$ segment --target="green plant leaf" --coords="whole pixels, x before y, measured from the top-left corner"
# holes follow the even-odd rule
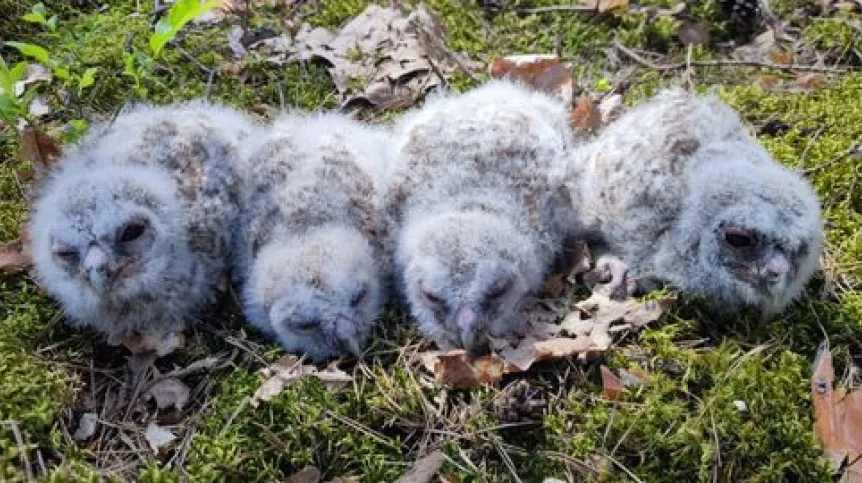
[[[99,68],[92,67],[87,69],[81,77],[78,84],[79,91],[87,88],[93,85],[95,81],[95,75]]]
[[[44,48],[35,44],[23,42],[10,42],[5,42],[5,45],[15,48],[24,55],[33,58],[41,63],[48,65],[50,62],[50,57],[48,51]]]
[[[31,10],[32,13],[40,16],[44,19],[47,12],[45,5],[41,2],[39,2],[33,6]]]
[[[69,81],[71,78],[71,73],[66,69],[62,67],[55,67],[53,70],[54,75],[58,78],[64,81]]]
[[[25,78],[27,68],[29,64],[23,61],[18,63],[9,70],[9,79],[12,84],[16,83],[20,81]]]
[[[53,16],[49,18],[46,24],[50,31],[55,31],[58,23],[58,17],[57,15],[53,15]]]
[[[203,2],[199,0],[177,0],[171,8],[167,15],[160,20],[155,27],[154,32],[151,36],[149,42],[150,47],[155,55],[158,55],[165,45],[174,38],[181,29],[190,21],[204,13],[216,7],[218,4],[217,0],[207,0]]]
[[[28,22],[35,23],[43,25],[47,23],[46,19],[42,16],[34,13],[26,13],[21,18]]]

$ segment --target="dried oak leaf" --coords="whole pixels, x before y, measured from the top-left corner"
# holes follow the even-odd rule
[[[147,427],[144,436],[154,453],[158,453],[159,449],[175,441],[177,438],[171,431],[153,422],[151,422]]]
[[[600,368],[602,383],[602,394],[605,399],[613,401],[619,400],[622,395],[624,386],[620,379],[608,368],[602,364]]]
[[[98,420],[98,415],[92,412],[88,412],[81,415],[78,426],[73,435],[73,439],[76,441],[84,441],[90,439],[96,432]]]
[[[13,274],[23,272],[27,270],[32,266],[33,262],[32,258],[29,252],[21,241],[8,242],[0,245],[0,273]]]
[[[166,378],[155,383],[146,391],[145,396],[154,399],[158,408],[162,409],[174,407],[181,411],[187,403],[190,396],[190,390],[188,386],[176,378]]]
[[[444,461],[443,451],[437,450],[419,459],[415,462],[408,471],[397,480],[396,483],[429,483],[438,472]]]
[[[572,102],[573,96],[573,80],[570,67],[562,64],[558,56],[550,54],[533,54],[529,55],[517,55],[502,57],[495,57],[489,65],[489,73],[493,78],[500,79],[504,78],[516,80],[538,91],[558,96],[568,104]]]
[[[709,28],[707,24],[703,22],[695,22],[685,21],[680,26],[676,34],[683,45],[705,45],[709,43],[710,39]]]
[[[602,125],[602,117],[599,108],[599,103],[587,96],[580,97],[570,115],[570,125],[576,134],[593,133],[599,130]]]
[[[629,9],[629,0],[582,0],[581,5],[594,9],[601,13],[623,10]]]
[[[285,483],[317,483],[321,481],[321,473],[319,469],[313,466],[309,465],[288,477],[285,481]]]
[[[849,390],[844,388],[834,389],[834,372],[831,354],[827,345],[822,344],[814,361],[814,369],[811,381],[811,389],[815,420],[815,431],[822,444],[825,456],[832,461],[837,469],[842,469],[849,477],[849,481],[862,481],[862,389]]]
[[[21,131],[21,151],[28,160],[33,163],[34,167],[41,170],[47,169],[56,159],[60,157],[60,146],[52,137],[31,126],[25,126]]]
[[[186,345],[186,336],[182,331],[164,333],[164,332],[153,331],[151,332],[141,332],[112,336],[106,341],[111,345],[123,345],[134,354],[142,354],[152,352],[158,357],[163,357]]]
[[[249,48],[267,50],[272,54],[267,60],[277,64],[301,61],[318,60],[324,63],[345,106],[357,103],[367,103],[377,107],[409,106],[424,93],[440,85],[458,66],[467,64],[445,47],[444,28],[438,17],[422,4],[408,14],[398,9],[372,4],[337,31],[303,24],[293,37],[276,37],[253,44]]]
[[[260,370],[261,374],[267,378],[252,396],[251,403],[255,408],[263,401],[268,401],[278,395],[287,387],[306,375],[311,375],[321,380],[326,387],[335,389],[344,387],[353,381],[353,377],[340,369],[334,363],[321,370],[313,365],[303,363],[302,359],[289,353],[271,365]]]

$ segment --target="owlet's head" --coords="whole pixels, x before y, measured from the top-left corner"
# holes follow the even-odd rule
[[[817,267],[822,243],[822,225],[818,200],[809,184],[795,173],[771,164],[755,165],[744,164],[735,169],[725,167],[720,173],[704,174],[709,180],[698,202],[689,209],[689,229],[695,232],[697,223],[691,216],[700,218],[699,264],[706,293],[715,302],[730,309],[753,305],[766,317],[778,313],[799,294]]]
[[[382,305],[380,273],[371,245],[357,232],[349,229],[331,228],[314,231],[287,242],[274,241],[262,247],[256,255],[246,284],[244,298],[249,316],[259,318],[258,325],[268,325],[288,351],[302,353],[315,360],[344,355],[361,355]]]
[[[410,303],[412,313],[425,333],[434,337],[439,344],[463,348],[475,355],[487,350],[487,335],[503,336],[517,320],[516,308],[523,297],[540,283],[543,271],[537,250],[529,238],[525,236],[509,221],[490,212],[476,211],[442,213],[419,221],[408,227],[402,235],[397,255],[403,278],[403,290]]]
[[[102,166],[89,172],[75,173],[60,172],[46,184],[31,213],[30,228],[37,276],[48,291],[62,302],[68,314],[82,323],[91,323],[85,318],[94,316],[100,307],[116,307],[134,302],[142,297],[152,298],[171,289],[170,283],[180,283],[178,274],[186,272],[191,262],[182,210],[173,190],[174,182],[167,174],[155,169],[132,166]]]

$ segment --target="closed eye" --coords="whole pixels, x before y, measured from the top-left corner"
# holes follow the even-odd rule
[[[743,250],[755,248],[758,244],[758,237],[756,231],[740,228],[724,228],[722,235],[724,243],[730,247],[739,250]]]
[[[318,325],[315,320],[303,320],[301,321],[296,321],[291,324],[291,328],[300,331],[311,331],[316,329]]]
[[[420,288],[421,294],[427,303],[433,306],[443,306],[444,302],[443,298],[433,292],[423,285]]]
[[[69,248],[55,250],[54,254],[56,257],[65,263],[71,264],[77,262],[78,254],[77,250]]]
[[[367,288],[363,288],[353,296],[350,302],[351,307],[355,307],[363,301],[367,295]]]
[[[497,281],[496,283],[492,285],[487,294],[488,299],[496,299],[502,297],[511,287],[513,283],[513,278],[508,278],[506,279]]]

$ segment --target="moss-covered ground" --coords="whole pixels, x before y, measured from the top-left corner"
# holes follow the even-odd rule
[[[619,403],[603,400],[598,364],[559,363],[505,383],[503,389],[447,390],[423,383],[403,357],[404,348],[418,340],[396,312],[385,317],[369,356],[353,369],[357,383],[343,390],[331,390],[315,379],[305,379],[269,403],[254,408],[247,399],[261,383],[261,360],[275,360],[280,350],[244,329],[237,317],[218,317],[195,336],[194,343],[159,364],[164,371],[214,353],[226,363],[193,377],[192,401],[179,419],[186,437],[167,452],[131,451],[135,444],[79,443],[71,438],[88,398],[105,397],[97,382],[100,373],[122,374],[122,350],[108,347],[92,334],[66,328],[53,304],[25,277],[0,275],[0,479],[190,481],[277,481],[310,464],[320,467],[327,479],[351,475],[363,481],[392,481],[429,447],[443,448],[447,458],[442,471],[467,481],[540,481],[547,477],[585,481],[830,481],[830,470],[814,435],[809,381],[814,353],[825,338],[831,343],[839,378],[862,362],[862,164],[853,157],[831,162],[862,139],[862,72],[829,73],[813,81],[792,70],[695,66],[690,78],[698,89],[714,89],[753,125],[759,138],[781,163],[805,170],[822,198],[828,230],[823,266],[803,297],[779,319],[763,324],[746,319],[716,321],[696,306],[683,306],[606,354],[600,362],[615,370],[637,368],[649,374],[645,385],[629,389]],[[126,103],[143,98],[161,103],[204,96],[257,112],[282,102],[307,109],[337,105],[333,85],[320,66],[271,66],[251,54],[239,76],[221,69],[230,57],[226,37],[231,23],[186,29],[140,80],[124,74],[123,51],[146,48],[153,2],[46,1],[48,11],[60,15],[55,33],[19,19],[35,2],[0,0],[0,39],[38,42],[74,73],[97,66],[94,86],[79,92],[58,80],[38,86],[53,110],[41,123],[56,134],[70,120],[110,114]],[[575,63],[578,87],[591,91],[613,80],[615,72],[627,66],[637,67],[626,96],[630,103],[681,77],[682,70],[659,71],[611,53],[612,39],[666,56],[657,63],[684,61],[687,49],[678,42],[672,21],[646,13],[642,6],[672,8],[679,1],[651,0],[619,15],[558,11],[519,13],[554,2],[429,0],[446,25],[449,47],[483,62],[498,54],[557,52]],[[823,65],[861,65],[860,14],[850,2],[834,10],[822,10],[823,1],[771,1],[773,13],[793,30],[798,64],[819,58]],[[13,239],[26,212],[20,177],[27,169],[13,128],[0,126],[0,241]],[[249,28],[283,30],[288,13],[316,25],[335,27],[364,9],[366,0],[299,1],[282,8],[257,7],[247,20]],[[716,1],[690,2],[689,16],[710,26],[711,42],[691,49],[693,60],[723,59],[739,35],[722,19]],[[541,401],[538,410],[518,412],[522,400]],[[465,89],[473,82],[459,74],[452,83]],[[13,49],[2,49],[4,59],[17,60]]]

